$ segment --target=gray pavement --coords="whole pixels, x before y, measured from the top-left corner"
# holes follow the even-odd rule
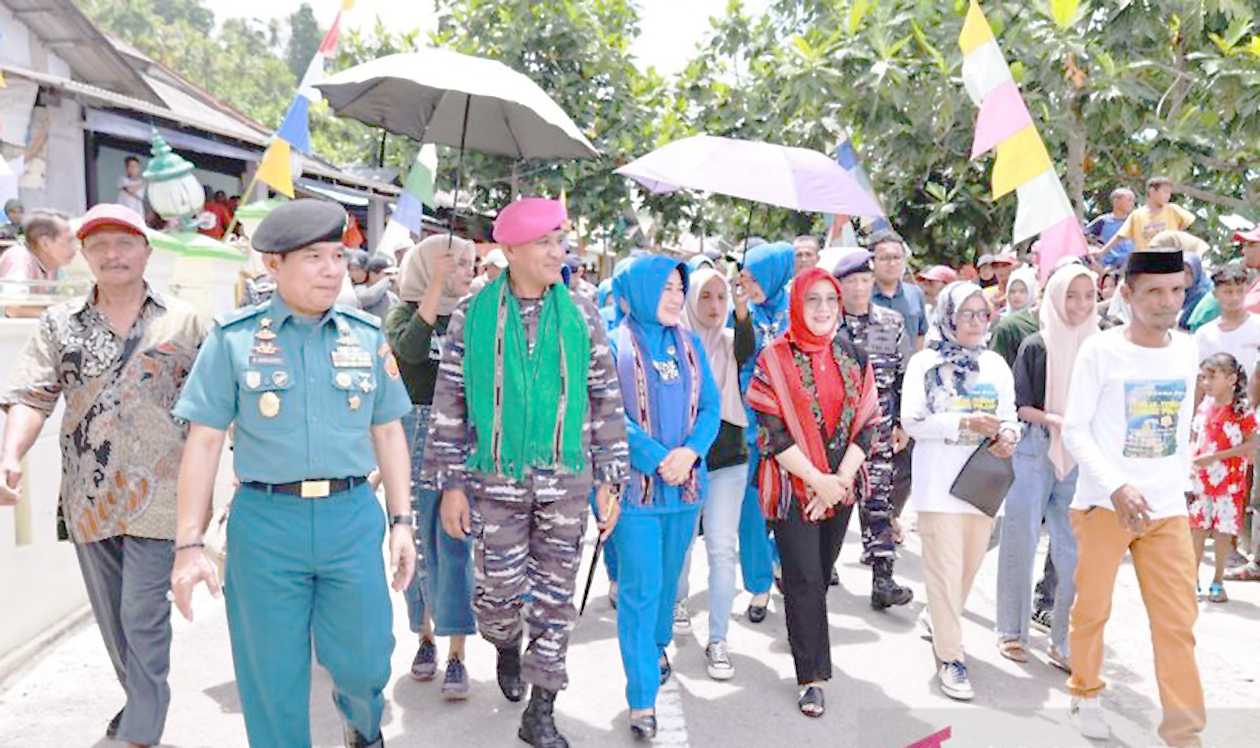
[[[860,542],[854,527],[840,559],[842,587],[832,589],[829,600],[835,677],[827,689],[827,716],[813,721],[799,715],[780,599],[776,593],[767,621],[753,626],[742,616],[748,597],[740,593],[729,640],[737,675],[723,684],[706,678],[702,651],[707,632],[706,567],[703,552],[696,552],[691,578],[693,634],[678,638],[672,657],[677,675],[658,703],[663,728],[657,744],[676,746],[849,746],[864,748],[899,748],[948,728],[952,734],[945,747],[1157,746],[1158,703],[1146,616],[1131,565],[1121,569],[1107,642],[1105,706],[1114,732],[1112,741],[1091,743],[1078,736],[1068,719],[1064,676],[1045,662],[1046,636],[1034,631],[1033,661],[1023,666],[999,657],[992,632],[997,553],[990,553],[972,594],[964,626],[976,699],[968,705],[950,701],[936,690],[931,651],[915,624],[923,599],[917,535],[909,531],[897,571],[917,592],[914,604],[878,614],[868,606],[869,570],[856,562]],[[0,746],[32,747],[116,746],[102,737],[105,724],[122,703],[122,696],[94,624],[80,627],[7,681],[0,695]],[[396,647],[383,731],[389,746],[513,746],[520,707],[504,701],[494,681],[493,648],[481,640],[470,641],[467,662],[473,681],[472,698],[460,704],[441,701],[438,683],[415,683],[406,676],[415,645],[400,598],[394,597]],[[196,621],[176,619],[171,679],[173,697],[164,746],[246,746],[235,687],[222,602],[201,594],[196,601]],[[1260,723],[1260,584],[1233,583],[1229,604],[1202,603],[1197,633],[1199,658],[1209,706],[1208,746],[1254,746]],[[588,610],[575,631],[570,655],[571,687],[556,702],[561,728],[575,745],[632,746],[626,726],[623,677],[603,570],[599,571]],[[313,740],[318,747],[340,745],[340,727],[330,708],[328,675],[316,668],[311,698]]]

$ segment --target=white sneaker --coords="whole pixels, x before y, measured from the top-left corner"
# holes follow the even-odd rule
[[[673,620],[673,631],[677,634],[690,634],[692,630],[691,620],[689,611],[685,602],[680,602],[675,605]]]
[[[731,680],[734,676],[735,670],[729,658],[727,641],[717,641],[709,644],[706,648],[705,653],[707,674],[713,679],[720,681]]]
[[[1107,740],[1110,736],[1110,730],[1104,718],[1103,710],[1098,698],[1074,698],[1071,702],[1070,713],[1080,733],[1086,738],[1096,740]]]
[[[968,701],[974,698],[974,691],[969,680],[966,665],[960,660],[941,664],[938,674],[938,679],[941,690],[947,696],[955,700]]]

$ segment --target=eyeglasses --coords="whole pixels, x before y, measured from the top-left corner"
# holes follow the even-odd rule
[[[973,322],[978,322],[982,324],[988,323],[991,319],[991,315],[989,311],[985,310],[976,311],[972,310],[961,310],[956,313],[956,322],[960,324],[969,324]]]
[[[813,296],[805,298],[804,302],[805,308],[812,311],[827,308],[833,308],[838,309],[841,303],[839,297],[816,297]]]

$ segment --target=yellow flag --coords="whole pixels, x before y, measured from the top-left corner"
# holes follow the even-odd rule
[[[353,7],[355,0],[342,0],[341,7],[343,11],[348,11]]]
[[[1030,124],[998,145],[992,176],[993,199],[998,199],[1052,168],[1052,163],[1045,146],[1038,134],[1034,125]]]
[[[294,189],[292,177],[291,156],[291,150],[288,142],[280,138],[275,138],[265,152],[259,164],[256,179],[270,186],[278,192],[290,198],[294,198]]]
[[[992,30],[977,0],[972,0],[959,37],[959,44],[965,57],[977,48],[994,39]]]

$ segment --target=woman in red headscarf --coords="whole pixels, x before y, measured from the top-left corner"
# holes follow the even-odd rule
[[[758,415],[758,445],[763,457],[758,477],[762,511],[772,524],[781,559],[783,589],[790,646],[801,691],[798,705],[805,716],[820,717],[825,708],[821,683],[832,677],[826,603],[828,585],[858,492],[864,489],[863,465],[870,448],[879,409],[874,374],[865,354],[838,328],[842,309],[840,284],[825,270],[814,268],[801,273],[791,286],[790,329],[761,352],[746,399]]]

